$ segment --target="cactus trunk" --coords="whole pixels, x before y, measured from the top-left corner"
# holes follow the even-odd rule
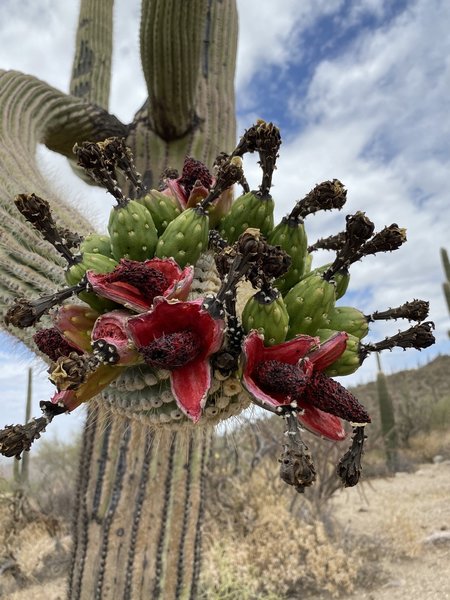
[[[108,415],[100,403],[90,406],[88,419],[84,434],[76,513],[74,517],[75,537],[68,596],[71,600],[115,598],[135,600],[154,599],[196,598],[201,554],[201,529],[204,511],[204,474],[210,446],[210,432],[200,428],[193,433],[163,431],[153,432],[138,422]]]

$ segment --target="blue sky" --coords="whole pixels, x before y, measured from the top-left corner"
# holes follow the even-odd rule
[[[450,170],[450,121],[449,117],[450,57],[450,4],[440,0],[413,0],[409,2],[389,2],[381,0],[285,0],[277,4],[269,0],[239,0],[240,28],[236,82],[239,132],[260,117],[279,124],[283,139],[273,192],[279,218],[319,181],[337,177],[348,187],[348,202],[343,212],[310,217],[306,223],[310,240],[342,230],[346,214],[363,209],[379,228],[394,222],[408,229],[408,243],[396,253],[370,258],[353,266],[350,291],[344,300],[367,313],[417,298],[431,300],[431,318],[435,321],[437,345],[421,353],[395,351],[382,356],[386,372],[415,367],[450,349],[447,333],[450,323],[442,291],[443,273],[438,254],[441,245],[450,249],[450,214],[447,181]],[[0,9],[0,67],[17,69],[32,74],[65,91],[68,87],[79,3],[38,0],[19,4],[14,0],[3,0]],[[139,67],[138,29],[139,7],[137,0],[116,2],[116,42],[110,110],[127,123],[145,98],[145,86]],[[8,423],[21,418],[26,386],[26,369],[32,359],[31,353],[2,337],[0,380],[3,390],[1,422]],[[93,207],[97,225],[104,227],[108,211],[104,191],[93,191],[75,179],[63,160],[41,149],[39,155],[42,167],[57,188],[91,216]],[[43,367],[36,364],[35,403],[51,394]],[[375,370],[374,360],[368,359],[362,368],[345,382],[354,383],[372,380]],[[376,326],[371,337],[378,340],[404,326],[399,322]],[[71,415],[57,428],[63,432],[79,428],[83,415]],[[250,181],[258,179],[256,163],[246,163]],[[316,264],[330,260],[330,256],[322,252]]]

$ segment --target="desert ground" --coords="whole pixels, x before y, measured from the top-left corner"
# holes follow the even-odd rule
[[[355,488],[342,490],[331,499],[332,513],[339,523],[343,532],[367,541],[373,549],[373,558],[368,567],[367,587],[357,587],[352,594],[340,597],[349,600],[450,600],[450,461],[443,460],[432,464],[422,464],[412,473],[399,473],[392,477],[372,479]],[[63,575],[67,562],[51,564],[53,576],[45,581],[38,581],[20,591],[3,593],[4,600],[25,600],[31,597],[37,600],[65,600],[65,580]],[[49,551],[55,552],[55,541],[40,527],[34,528],[31,524],[27,539],[23,540],[19,561],[33,563],[34,572],[39,572],[39,562],[45,569],[46,557]],[[59,540],[61,551],[71,543],[67,536]],[[315,600],[330,598],[326,593],[308,597]],[[0,578],[0,585],[6,590],[5,584],[6,572]],[[304,598],[303,594],[299,594],[297,599]]]

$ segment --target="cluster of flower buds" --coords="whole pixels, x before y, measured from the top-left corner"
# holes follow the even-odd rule
[[[364,406],[332,377],[354,373],[370,353],[395,347],[422,349],[433,343],[432,323],[426,321],[429,303],[415,300],[396,308],[367,315],[353,307],[335,305],[349,287],[349,266],[366,255],[395,250],[406,240],[405,231],[394,224],[377,233],[371,220],[362,212],[346,217],[346,231],[308,246],[304,218],[320,210],[342,209],[346,200],[346,189],[337,179],[316,185],[278,224],[274,225],[274,200],[269,192],[281,142],[280,132],[274,124],[258,121],[241,139],[233,153],[218,155],[213,174],[200,161],[187,157],[181,175],[173,170],[164,172],[159,190],[144,190],[130,151],[121,140],[114,138],[98,143],[84,143],[73,148],[79,163],[94,180],[111,192],[117,203],[111,211],[107,235],[92,234],[83,239],[57,227],[47,202],[33,194],[22,194],[15,199],[17,209],[67,261],[67,288],[38,299],[17,298],[7,311],[5,324],[21,328],[35,326],[43,315],[50,314],[53,327],[38,330],[34,336],[37,349],[50,360],[49,375],[57,390],[51,400],[40,403],[44,415],[23,426],[8,426],[0,432],[0,453],[18,458],[56,415],[71,411],[135,368],[150,375],[167,372],[170,389],[169,400],[152,403],[152,414],[166,410],[172,400],[173,419],[195,424],[212,416],[227,417],[218,394],[227,386],[227,394],[237,398],[241,409],[251,402],[286,419],[286,440],[280,461],[282,478],[301,492],[315,481],[313,461],[300,435],[303,427],[324,438],[339,441],[347,436],[343,420],[355,427],[352,445],[337,467],[344,485],[354,485],[359,480],[365,426],[371,419]],[[417,321],[417,325],[377,343],[363,343],[371,321],[400,318]],[[242,157],[256,151],[263,174],[259,189],[250,191],[243,172]],[[195,282],[204,257],[209,257],[218,283],[213,293],[195,293]],[[336,251],[335,262],[312,269],[312,254],[318,247]],[[128,181],[133,199],[126,196],[118,183],[118,171]],[[253,290],[240,308],[242,281]],[[244,193],[233,201],[233,185],[240,184]]]

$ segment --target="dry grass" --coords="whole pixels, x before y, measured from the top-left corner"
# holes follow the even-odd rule
[[[288,509],[295,491],[278,482],[278,478],[268,479],[267,468],[257,468],[245,481],[229,483],[227,487],[227,502],[235,507],[230,519],[230,511],[226,511],[226,519],[219,509],[211,510],[206,526],[209,533],[204,562],[203,581],[204,598],[208,600],[278,600],[295,596],[302,589],[302,595],[314,593],[320,590],[330,597],[337,597],[353,590],[360,564],[357,554],[350,549],[345,549],[329,534],[321,521],[305,521],[293,515]]]

